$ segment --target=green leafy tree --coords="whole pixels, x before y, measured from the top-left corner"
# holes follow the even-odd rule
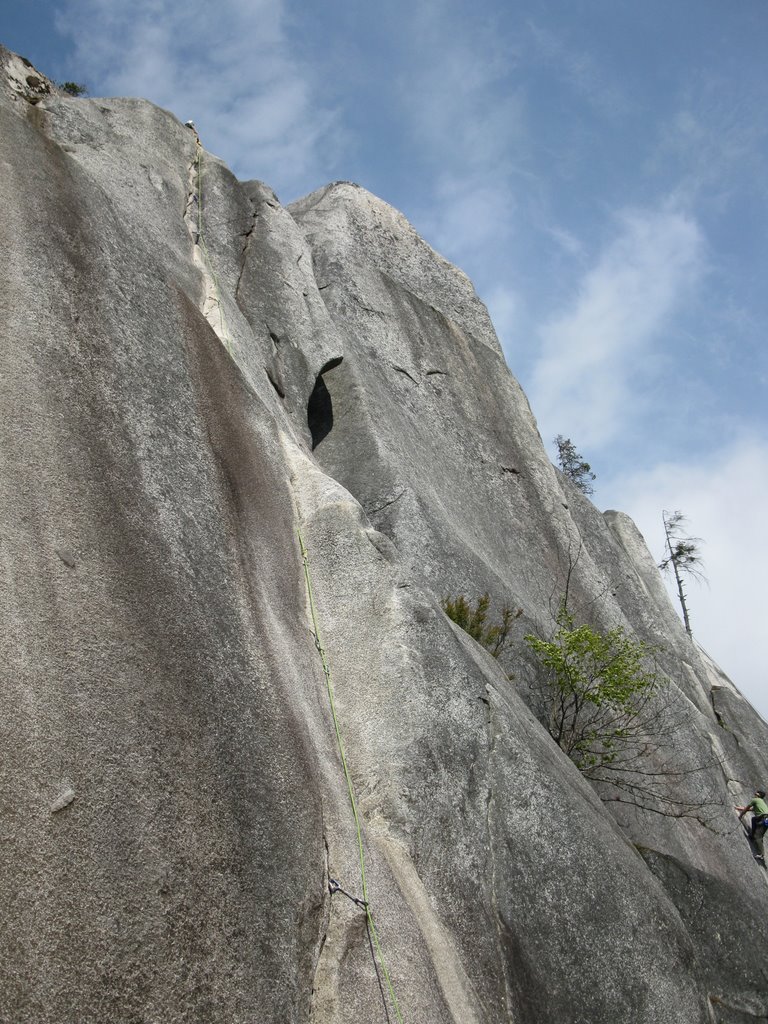
[[[447,616],[490,652],[494,658],[498,658],[507,644],[513,621],[522,614],[522,609],[514,610],[506,606],[502,609],[501,623],[488,624],[488,614],[490,603],[490,595],[486,593],[476,601],[474,608],[462,594],[455,598],[446,597],[441,601],[441,605]]]
[[[663,519],[665,534],[665,556],[659,564],[659,568],[664,572],[672,571],[675,579],[685,627],[687,634],[692,638],[692,632],[684,584],[684,576],[690,576],[699,580],[705,579],[702,569],[703,562],[700,550],[701,538],[687,536],[685,532],[686,517],[679,510],[671,512],[664,510]]]
[[[718,799],[701,799],[698,793],[686,790],[684,779],[717,765],[715,759],[689,766],[679,750],[679,730],[686,725],[685,703],[656,666],[658,649],[630,635],[621,626],[602,633],[586,625],[577,626],[563,602],[557,616],[553,634],[547,639],[529,635],[524,638],[543,668],[539,696],[549,734],[585,776],[596,785],[603,799],[620,801],[653,812],[675,817],[694,817],[704,825]]]
[[[649,663],[654,650],[646,644],[629,636],[620,626],[602,635],[585,624],[576,628],[573,618],[564,607],[560,609],[554,634],[547,641],[528,634],[525,639],[544,667],[551,692],[549,731],[560,747],[588,777],[596,777],[604,769],[617,763],[630,737],[636,736],[641,717],[650,699],[660,686],[659,676]]]
[[[596,479],[596,475],[591,471],[591,467],[577,451],[572,441],[558,434],[554,441],[557,448],[557,460],[560,469],[587,497],[595,492],[590,482]]]

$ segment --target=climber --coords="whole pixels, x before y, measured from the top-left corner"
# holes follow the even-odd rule
[[[197,145],[200,146],[201,144],[199,136],[194,121],[190,120],[184,122],[184,126],[192,131],[195,137]]]
[[[766,791],[757,789],[753,798],[746,806],[734,808],[739,812],[739,821],[749,810],[752,814],[751,827],[748,834],[750,839],[754,844],[758,852],[755,858],[764,864],[764,837],[768,824],[768,805],[766,801]]]

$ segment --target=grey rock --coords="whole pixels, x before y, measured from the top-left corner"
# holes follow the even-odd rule
[[[57,547],[55,550],[57,555],[68,568],[73,569],[76,567],[77,563],[75,555],[67,548]]]
[[[425,244],[401,215],[356,185],[338,182],[284,209],[266,184],[239,181],[170,114],[138,100],[74,100],[53,92],[31,105],[18,95],[19,57],[0,53],[2,400],[0,423],[2,743],[0,782],[4,848],[0,869],[0,1005],[13,1024],[310,1022],[327,1024],[396,1019],[365,911],[328,882],[362,899],[358,843],[323,666],[316,646],[297,530],[301,528],[337,717],[362,830],[367,898],[403,1020],[449,1024],[731,1023],[768,1015],[768,984],[759,959],[768,907],[764,871],[756,865],[731,809],[766,775],[766,727],[726,676],[684,633],[634,524],[616,512],[603,515],[550,465],[525,396],[505,365],[493,328],[468,279]],[[717,801],[710,828],[602,800],[547,735],[531,698],[536,672],[522,636],[547,629],[570,564],[573,607],[600,628],[619,624],[664,648],[662,660],[685,712],[677,746],[690,765],[705,755],[718,763],[679,786]],[[484,593],[523,610],[502,665],[453,625],[439,608],[442,595]]]
[[[689,864],[650,850],[642,850],[643,856],[652,871],[660,880],[678,908],[683,922],[697,950],[702,987],[706,990],[714,1019],[725,1024],[741,1024],[745,1021],[758,1020],[765,1015],[765,994],[768,989],[768,973],[764,953],[768,939],[768,925],[759,900],[744,898],[738,887],[731,880],[698,871]],[[738,907],[738,914],[733,913],[733,907]]]
[[[75,798],[76,794],[74,788],[67,786],[54,801],[51,805],[50,809],[51,813],[57,813],[62,810],[71,805]]]
[[[30,61],[0,45],[0,88],[13,104],[23,100],[23,104],[36,105],[47,95],[57,93],[58,89],[52,81],[35,70]]]

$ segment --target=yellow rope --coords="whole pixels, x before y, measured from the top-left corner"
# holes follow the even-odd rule
[[[197,187],[198,199],[198,241],[203,254],[205,263],[214,285],[214,296],[218,307],[224,344],[230,356],[232,356],[232,346],[226,324],[218,279],[203,236],[203,199],[202,176],[202,146],[198,137],[196,144]]]
[[[308,552],[305,546],[301,530],[297,527],[298,535],[302,557],[313,631],[316,645],[321,658],[339,752],[355,824],[362,886],[362,898],[364,902],[368,926],[372,937],[380,967],[385,978],[392,1005],[399,1024],[404,1024],[390,976],[381,947],[369,903],[362,830],[355,797],[353,785],[344,748],[339,721],[336,709],[332,680],[326,654],[321,642],[310,572]]]

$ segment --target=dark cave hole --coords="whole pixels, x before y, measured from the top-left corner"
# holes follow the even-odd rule
[[[307,405],[307,420],[312,439],[312,446],[313,450],[327,437],[333,426],[333,405],[331,395],[327,388],[324,378],[325,374],[341,363],[343,357],[337,357],[327,362],[318,374],[314,388]]]

